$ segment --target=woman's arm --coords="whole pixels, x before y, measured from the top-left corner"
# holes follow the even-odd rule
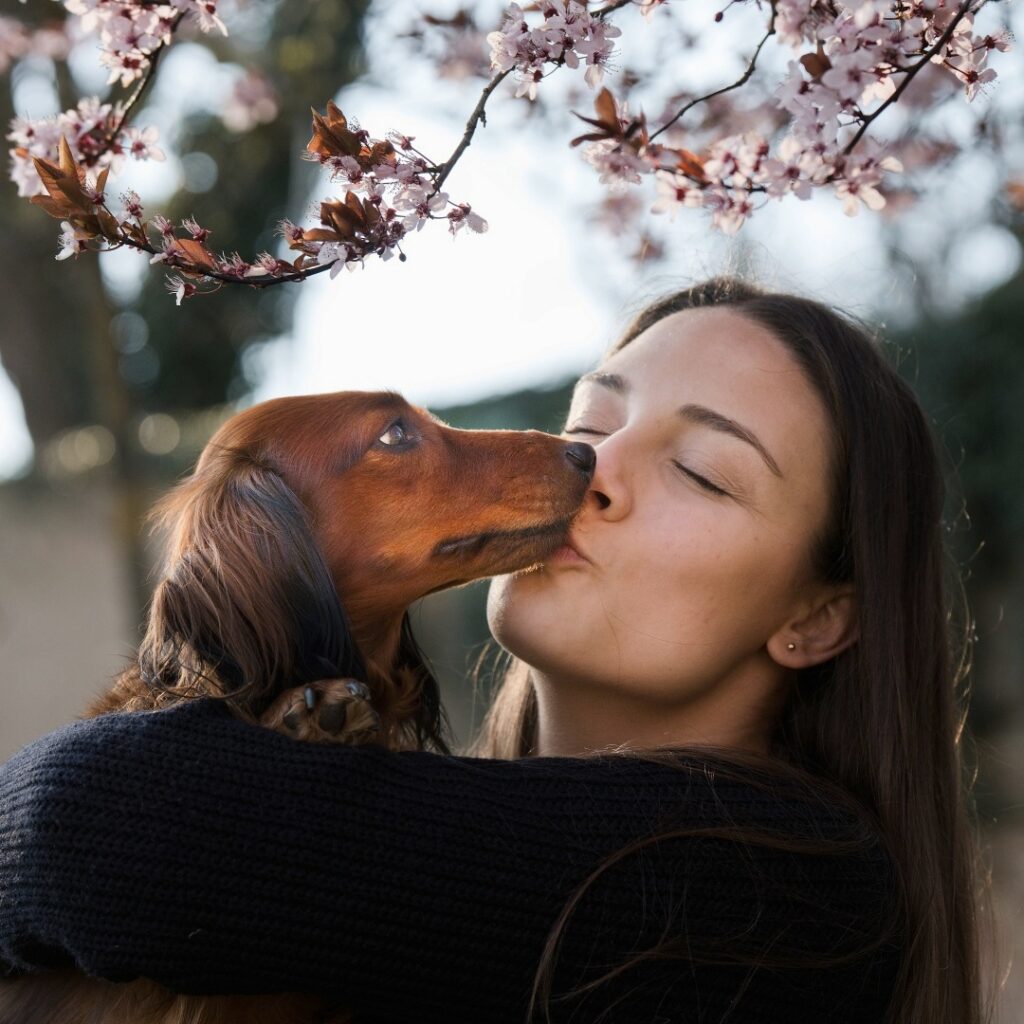
[[[318,991],[343,995],[354,1005],[409,1019],[488,1022],[521,1019],[545,937],[572,891],[605,857],[658,826],[758,824],[805,834],[842,828],[841,821],[734,783],[711,784],[705,772],[619,758],[490,760],[301,743],[233,718],[224,706],[205,700],[152,712],[114,715],[74,723],[23,749],[0,769],[0,968],[14,972],[73,963],[93,975],[120,981],[144,976],[188,993]],[[830,949],[873,928],[886,898],[888,876],[882,856],[815,858],[704,839],[677,840],[627,859],[602,878],[570,921],[556,979],[615,964],[665,934],[778,944],[780,936],[812,951]],[[681,984],[679,1000],[726,1007],[749,972],[744,968],[660,962],[630,975],[630,986]],[[828,1007],[864,981],[863,962],[848,976],[833,970]],[[801,993],[809,978],[791,972],[783,987]]]

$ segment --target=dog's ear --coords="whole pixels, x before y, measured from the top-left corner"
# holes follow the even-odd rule
[[[326,562],[315,540],[303,504],[278,473],[243,451],[223,447],[159,505],[153,513],[171,532],[166,568],[151,603],[147,632],[139,651],[139,669],[147,684],[163,689],[224,694],[244,713],[257,717],[281,690],[323,677],[342,676],[363,677],[363,667]]]

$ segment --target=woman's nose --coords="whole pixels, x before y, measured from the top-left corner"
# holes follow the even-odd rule
[[[587,495],[587,503],[592,505],[602,518],[614,520],[624,517],[629,510],[631,503],[626,461],[627,453],[613,434],[595,446],[596,461],[590,488]]]

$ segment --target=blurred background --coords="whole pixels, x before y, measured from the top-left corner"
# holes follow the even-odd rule
[[[1024,146],[1024,65],[1011,53],[994,88],[965,115],[951,111],[948,129],[964,152],[914,179],[921,203],[891,201],[885,214],[847,217],[831,195],[771,205],[731,239],[712,233],[703,214],[686,210],[674,220],[632,211],[639,201],[629,194],[609,197],[566,141],[579,131],[564,102],[530,104],[501,94],[445,188],[489,221],[488,234],[450,236],[439,223],[408,239],[406,264],[371,262],[353,273],[257,292],[234,287],[175,307],[159,272],[136,254],[121,251],[54,264],[59,226],[8,184],[0,191],[2,322],[0,329],[0,759],[77,715],[133,654],[157,556],[142,519],[154,499],[188,471],[208,437],[231,412],[270,396],[347,389],[395,388],[455,426],[560,429],[573,378],[593,366],[643,300],[715,272],[742,272],[765,284],[823,299],[879,326],[902,372],[918,392],[949,457],[949,547],[961,568],[976,625],[968,745],[978,771],[975,792],[999,922],[1005,983],[1000,1024],[1024,1020],[1024,393]],[[272,231],[282,216],[303,224],[331,189],[317,166],[299,158],[310,135],[309,108],[333,99],[376,137],[398,129],[438,162],[452,152],[478,94],[487,52],[478,36],[459,29],[456,5],[437,2],[431,10],[452,20],[440,43],[411,29],[409,5],[353,0],[345,3],[221,0],[228,38],[183,29],[133,123],[159,127],[165,162],[130,164],[111,185],[140,192],[149,214],[195,218],[213,231],[210,245],[251,256],[280,246]],[[93,40],[67,41],[60,32],[61,6],[0,0],[0,17],[15,16],[35,34],[31,50],[0,57],[0,116],[39,118],[72,107],[80,96],[108,94]],[[477,691],[466,679],[480,656],[492,654],[483,611],[486,583],[432,596],[414,608],[413,623],[438,672],[458,744],[466,744],[487,706],[487,673]],[[591,96],[570,86],[560,96],[588,114]],[[713,60],[693,73],[729,77]],[[497,27],[501,5],[480,4]]]

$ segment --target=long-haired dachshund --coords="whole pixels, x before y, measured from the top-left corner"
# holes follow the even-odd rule
[[[596,458],[592,447],[539,432],[456,430],[393,393],[347,392],[267,401],[231,418],[206,446],[193,473],[157,506],[154,515],[170,532],[170,546],[137,660],[84,715],[151,709],[201,694],[224,699],[239,716],[307,741],[378,743],[391,749],[448,749],[439,689],[416,646],[406,613],[409,604],[431,592],[538,563],[561,544],[589,486]],[[342,1024],[353,1019],[349,1012],[316,995],[179,996],[146,979],[115,985],[67,969],[0,982],[0,1024]]]

